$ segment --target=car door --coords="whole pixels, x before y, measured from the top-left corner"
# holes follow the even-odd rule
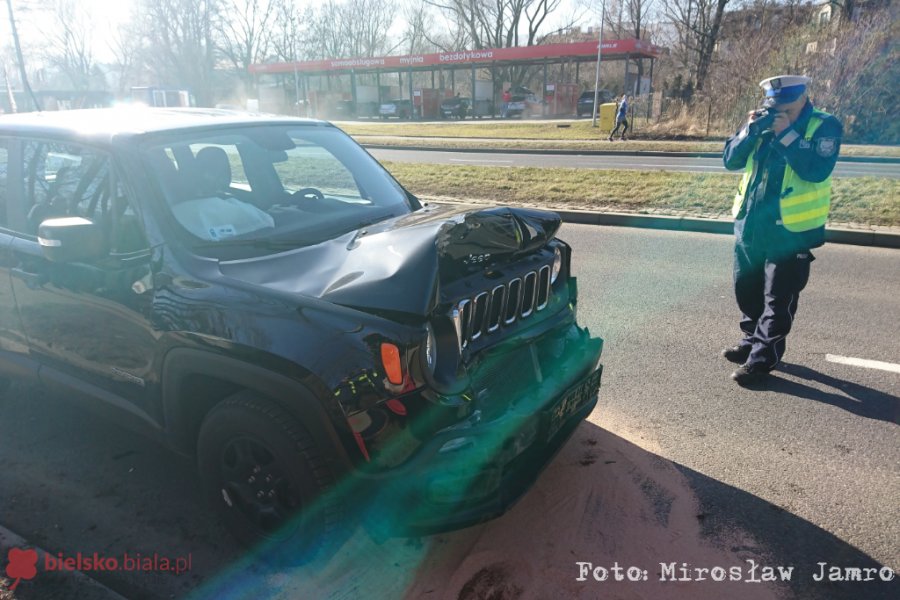
[[[103,399],[142,418],[158,419],[147,398],[157,336],[150,322],[150,255],[137,214],[117,176],[112,157],[104,151],[71,142],[35,139],[22,142],[24,185],[15,231],[10,243],[12,287],[31,356],[39,361],[41,382],[73,389],[89,397]],[[86,262],[51,262],[44,256],[37,235],[39,224],[47,219],[79,216],[99,224],[98,235],[103,235],[105,254]]]

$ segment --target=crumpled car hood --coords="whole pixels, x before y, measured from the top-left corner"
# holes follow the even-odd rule
[[[352,232],[319,244],[276,255],[238,261],[221,262],[219,267],[223,275],[251,284],[285,292],[317,297],[327,301],[368,311],[405,313],[423,317],[428,315],[436,305],[441,281],[447,282],[485,267],[507,261],[542,247],[553,238],[561,223],[557,213],[523,208],[495,208],[474,210],[469,207],[427,207],[427,208],[364,228],[364,233]]]

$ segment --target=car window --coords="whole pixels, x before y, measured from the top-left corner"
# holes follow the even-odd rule
[[[168,208],[181,230],[189,235],[194,246],[219,256],[213,246],[238,248],[242,251],[229,251],[228,256],[256,255],[264,245],[250,243],[264,240],[289,247],[316,243],[380,220],[409,212],[411,207],[405,191],[378,163],[344,133],[333,127],[286,125],[223,128],[219,130],[173,133],[170,140],[150,142],[144,150],[146,160],[160,185]]]
[[[56,217],[79,216],[99,222],[105,220],[110,204],[110,190],[109,183],[110,167],[108,155],[79,145],[54,142],[27,141],[23,148],[25,181],[24,212],[27,216],[27,233],[36,234],[38,227],[43,220]]]
[[[286,192],[293,193],[305,188],[316,188],[324,194],[336,196],[352,200],[364,200],[363,194],[357,186],[352,174],[334,155],[318,145],[306,143],[287,151],[287,159],[274,165],[279,178]]]
[[[120,181],[112,176],[111,157],[105,152],[75,144],[29,140],[23,144],[25,193],[23,197],[26,233],[35,235],[41,222],[51,218],[73,216],[83,217],[100,225],[99,234],[104,236],[111,253],[128,253],[142,250],[147,247],[142,225]]]
[[[6,211],[8,199],[8,174],[9,170],[8,163],[9,163],[8,140],[4,139],[0,139],[0,225],[5,226],[7,222],[7,213]]]

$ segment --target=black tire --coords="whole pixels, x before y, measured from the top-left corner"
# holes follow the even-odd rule
[[[281,564],[302,564],[313,559],[337,539],[341,511],[336,499],[327,493],[334,485],[334,476],[310,435],[296,419],[276,404],[247,390],[230,397],[214,407],[203,421],[198,438],[198,465],[205,494],[216,509],[228,530],[247,547],[269,542],[277,547],[276,551],[263,553],[264,560]]]

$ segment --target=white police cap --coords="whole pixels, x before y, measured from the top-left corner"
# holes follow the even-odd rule
[[[777,101],[783,103],[791,102],[799,98],[806,90],[806,86],[811,81],[809,77],[797,75],[780,75],[763,80],[759,84],[764,91],[766,97],[773,98]]]

